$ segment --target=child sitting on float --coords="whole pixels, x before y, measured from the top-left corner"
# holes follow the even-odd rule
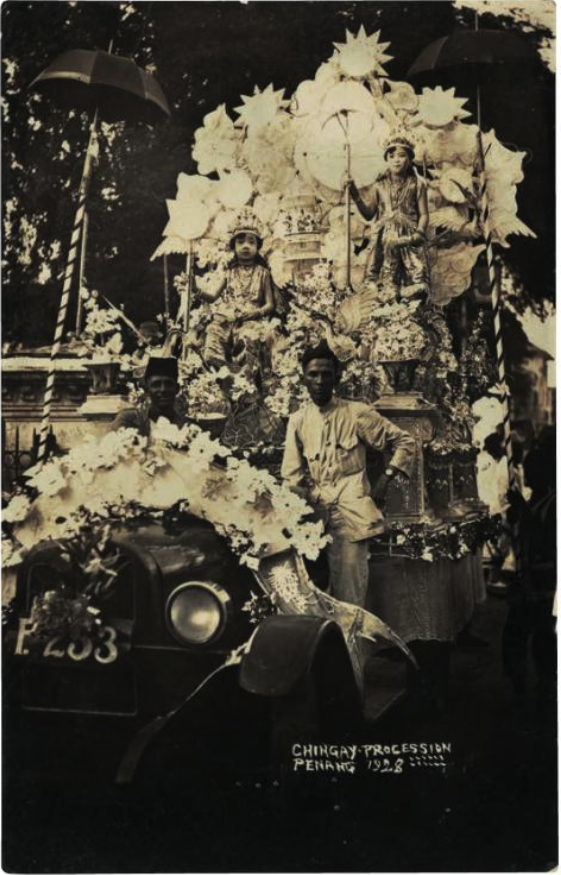
[[[244,362],[251,371],[258,365],[259,349],[255,337],[256,333],[251,323],[268,318],[275,312],[275,305],[272,276],[266,262],[260,253],[263,242],[263,237],[255,216],[246,209],[237,218],[233,226],[229,245],[233,252],[233,256],[225,271],[220,271],[207,288],[198,290],[201,298],[213,304],[210,322],[207,327],[202,350],[203,359],[208,366],[219,368],[233,359]]]
[[[384,142],[384,158],[389,168],[379,176],[368,192],[359,192],[354,182],[349,179],[350,193],[364,219],[368,220],[377,219],[372,228],[374,238],[369,267],[365,278],[378,284],[380,300],[426,300],[429,295],[429,273],[425,247],[428,222],[427,186],[425,180],[417,175],[413,166],[414,156],[414,147],[410,139],[402,133],[394,133]]]

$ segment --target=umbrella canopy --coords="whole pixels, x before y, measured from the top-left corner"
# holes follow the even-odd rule
[[[482,30],[459,30],[428,45],[419,55],[407,74],[407,79],[422,74],[449,72],[453,73],[455,68],[461,68],[465,77],[476,77],[484,75],[486,67],[492,68],[493,74],[496,74],[496,65],[509,65],[509,72],[521,63],[526,64],[539,61],[539,57],[533,47],[519,35],[506,31],[480,29]]]
[[[188,254],[190,250],[190,242],[177,236],[171,236],[169,237],[165,237],[154,252],[150,259],[151,262],[162,256],[174,254]]]
[[[110,122],[125,120],[138,120],[153,124],[162,120],[163,116],[171,114],[166,97],[154,76],[139,68],[132,59],[116,56],[100,50],[96,51],[78,49],[65,52],[59,56],[32,82],[31,87],[54,94],[59,103],[73,109],[92,111],[98,107],[101,118]]]

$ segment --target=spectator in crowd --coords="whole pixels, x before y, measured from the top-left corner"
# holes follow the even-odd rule
[[[556,453],[555,428],[548,426],[542,432],[524,460],[525,482],[531,490],[531,497],[527,501],[518,490],[509,491],[510,509],[508,515],[516,541],[515,550],[518,560],[517,574],[509,593],[509,610],[503,634],[503,657],[505,673],[511,678],[515,695],[524,700],[527,693],[528,671],[528,651],[530,646],[538,684],[538,702],[543,704],[554,702],[556,687],[556,636],[553,606],[556,589]]]

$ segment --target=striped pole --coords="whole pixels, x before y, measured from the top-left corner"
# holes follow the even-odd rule
[[[506,377],[501,312],[502,307],[501,300],[500,277],[494,252],[490,222],[490,212],[485,170],[485,157],[480,120],[480,100],[478,86],[477,100],[478,122],[478,141],[480,181],[479,201],[480,217],[483,232],[491,295],[493,326],[500,393],[499,398],[502,408],[502,419],[504,431],[504,444],[508,466],[509,484],[511,489],[518,489],[512,447],[509,394]]]
[[[98,110],[96,109],[90,128],[89,140],[79,189],[77,210],[75,215],[63,285],[53,343],[51,347],[50,361],[44,397],[37,460],[39,465],[44,462],[48,435],[55,379],[55,361],[59,353],[62,340],[68,307],[73,276],[78,256],[79,245],[85,214],[85,209],[89,185],[93,168],[94,147],[96,138],[98,118]]]
[[[88,230],[88,214],[84,212],[82,233],[81,238],[80,262],[78,280],[78,295],[76,317],[76,336],[80,336],[82,324],[82,296],[81,294],[84,283]]]

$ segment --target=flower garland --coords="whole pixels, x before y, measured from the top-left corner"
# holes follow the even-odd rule
[[[378,555],[400,556],[411,559],[420,559],[428,562],[432,562],[443,559],[458,560],[473,552],[489,541],[493,543],[497,542],[502,530],[503,524],[500,514],[492,516],[487,513],[480,513],[476,519],[459,522],[453,521],[436,524],[428,519],[424,522],[409,524],[398,522],[390,523],[384,535],[371,541],[371,554]]]
[[[14,565],[23,558],[25,551],[40,540],[76,537],[84,525],[90,525],[93,513],[100,519],[114,519],[115,506],[127,517],[133,504],[141,511],[147,508],[165,508],[179,501],[186,502],[190,512],[210,521],[227,539],[239,559],[255,569],[261,557],[273,549],[293,549],[313,560],[328,541],[321,523],[306,522],[305,518],[313,512],[306,502],[277,481],[268,471],[258,470],[196,426],[188,425],[180,429],[161,418],[152,428],[150,444],[134,430],[111,431],[100,442],[91,436],[63,457],[49,460],[42,468],[30,470],[27,489],[14,496],[6,510],[9,562]]]

